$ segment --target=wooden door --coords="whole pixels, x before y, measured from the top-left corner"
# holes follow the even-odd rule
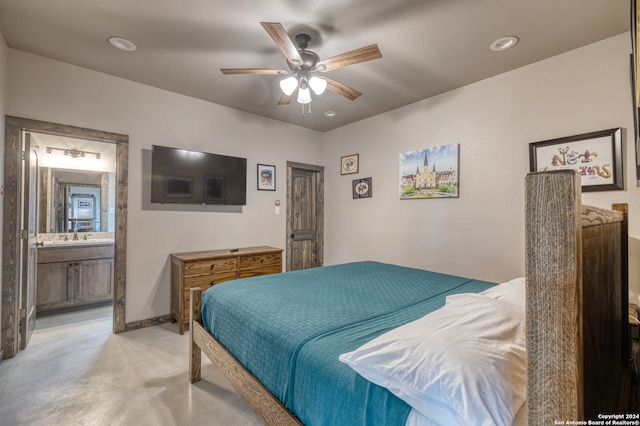
[[[20,300],[20,305],[19,346],[20,350],[24,349],[27,345],[35,326],[36,310],[37,254],[37,231],[38,157],[37,146],[33,144],[29,133],[24,134],[24,160],[23,203],[22,240],[22,274]]]
[[[306,269],[323,265],[323,202],[324,198],[323,187],[323,167],[289,162],[287,173],[287,271]]]

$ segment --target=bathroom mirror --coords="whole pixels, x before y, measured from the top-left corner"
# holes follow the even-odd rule
[[[32,140],[36,141],[39,153],[38,196],[38,233],[105,232],[115,232],[115,145],[107,143],[41,134],[32,134]]]
[[[115,192],[112,188],[115,180],[115,173],[100,172],[85,170],[71,170],[46,167],[39,167],[39,210],[38,233],[97,232],[114,232],[114,211]]]

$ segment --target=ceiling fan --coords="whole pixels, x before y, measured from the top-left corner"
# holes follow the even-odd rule
[[[220,69],[224,75],[241,74],[260,74],[291,75],[279,83],[283,93],[277,105],[288,105],[295,96],[299,103],[304,104],[311,102],[310,88],[317,95],[321,94],[327,89],[350,100],[356,100],[362,93],[344,84],[325,76],[319,77],[315,73],[323,73],[347,66],[381,58],[382,54],[376,44],[361,48],[332,57],[321,61],[317,54],[307,49],[311,37],[306,34],[299,34],[295,36],[296,47],[282,25],[279,23],[261,22],[261,24],[285,56],[289,70],[277,69],[250,68],[232,69]]]

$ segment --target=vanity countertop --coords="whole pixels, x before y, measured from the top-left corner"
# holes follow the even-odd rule
[[[93,232],[89,233],[83,232],[78,232],[76,241],[74,238],[74,233],[38,233],[37,238],[39,249],[48,248],[82,247],[90,245],[113,245],[114,243],[115,236],[113,232]]]
[[[68,240],[42,241],[42,246],[39,247],[39,249],[53,248],[74,247],[86,246],[103,245],[113,245],[115,240],[109,239],[80,239],[78,240]]]

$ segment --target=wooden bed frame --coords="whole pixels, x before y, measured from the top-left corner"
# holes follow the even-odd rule
[[[527,397],[528,425],[550,425],[557,421],[596,419],[598,414],[623,413],[627,411],[629,396],[630,356],[628,314],[628,268],[627,205],[616,205],[610,210],[581,206],[581,182],[576,172],[566,171],[531,173],[525,179],[527,322],[527,348],[528,370]],[[201,380],[201,350],[205,353],[225,376],[265,425],[301,425],[300,421],[289,411],[213,337],[203,328],[201,314],[201,289],[192,289],[190,327],[190,383]]]

